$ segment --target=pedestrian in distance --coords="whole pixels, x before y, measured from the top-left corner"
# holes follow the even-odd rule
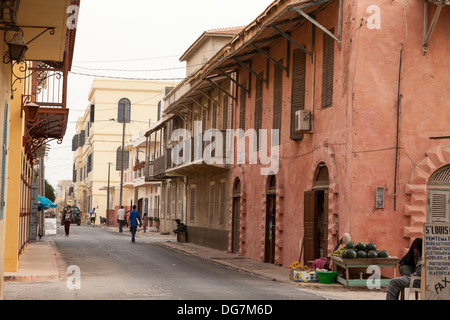
[[[146,233],[146,231],[148,224],[148,218],[147,213],[144,213],[143,216],[143,232]]]
[[[95,224],[96,216],[95,208],[94,207],[90,213],[90,221],[94,228]]]
[[[123,231],[123,227],[125,215],[125,210],[122,205],[118,211],[118,219],[119,229],[119,233],[122,233]]]
[[[140,214],[136,209],[136,205],[133,205],[133,210],[130,212],[129,217],[129,224],[132,237],[131,241],[134,242],[135,242],[135,236],[137,229],[137,225],[142,226],[142,224],[140,220]]]
[[[70,228],[71,223],[73,219],[73,215],[70,209],[70,206],[67,206],[65,209],[64,214],[63,212],[65,232],[65,236],[69,236]]]

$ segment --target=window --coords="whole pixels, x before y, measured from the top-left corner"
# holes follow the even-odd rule
[[[118,122],[121,123],[125,122],[126,123],[130,123],[131,113],[131,104],[130,100],[126,98],[122,98],[119,102],[118,107]]]
[[[228,126],[228,113],[229,101],[228,96],[225,95],[223,98],[223,105],[222,130],[226,130]]]
[[[190,191],[190,214],[189,212],[190,218],[190,222],[194,222],[195,218],[195,198],[196,190],[195,188],[191,188]]]
[[[239,128],[245,131],[245,120],[246,114],[245,116],[246,108],[246,91],[241,88],[240,95],[240,103],[239,122]],[[246,87],[246,83],[242,85],[245,87]]]
[[[213,103],[212,112],[212,123],[211,128],[213,129],[217,129],[217,103],[215,102]]]
[[[90,107],[90,123],[93,123],[95,119],[95,106],[93,103]]]
[[[92,158],[92,154],[91,153],[88,157],[87,164],[87,173],[91,172],[93,168]]]
[[[85,142],[85,130],[81,130],[80,134],[79,135],[79,144],[78,142],[79,147],[80,147],[84,146]]]
[[[123,153],[123,165],[122,162],[122,156],[121,147],[119,147],[116,152],[116,171],[120,171],[120,170],[128,168],[129,164],[129,151],[126,151],[126,149]]]
[[[295,132],[295,115],[296,111],[300,110],[304,110],[305,104],[305,84],[306,62],[306,56],[305,52],[299,49],[295,49],[293,53],[293,61],[292,82],[291,105],[291,114],[290,137],[293,140],[298,140],[303,138],[303,134]]]
[[[79,145],[79,135],[74,135],[72,141],[72,151],[76,151]]]
[[[273,105],[273,129],[281,130],[282,107],[283,95],[283,82],[282,84],[283,76],[282,78],[283,73],[283,69],[280,65],[282,65],[282,59],[279,65],[277,64],[274,67],[274,85],[273,92],[274,96]]]
[[[322,109],[332,106],[333,90],[334,65],[334,39],[329,36],[330,35],[323,33],[323,60],[322,96]],[[331,29],[330,32],[334,34],[334,29]]]
[[[255,107],[254,128],[256,132],[255,146],[255,150],[259,150],[259,144],[260,146],[259,139],[260,135],[259,130],[262,129],[262,117],[263,95],[263,82],[264,81],[257,77],[256,82],[256,92]],[[262,77],[262,72],[261,74],[261,79]]]
[[[158,102],[157,113],[157,120],[158,122],[161,118],[161,101]]]
[[[209,206],[209,225],[212,226],[213,224],[214,219],[215,197],[215,185],[210,185],[210,189]]]
[[[219,218],[219,227],[222,228],[225,226],[225,212],[226,194],[226,185],[225,183],[221,183],[220,186],[220,199]]]

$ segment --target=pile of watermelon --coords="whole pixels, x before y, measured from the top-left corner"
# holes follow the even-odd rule
[[[374,243],[368,243],[360,242],[356,244],[353,242],[348,242],[345,247],[345,248],[342,252],[342,258],[346,259],[365,258],[389,258],[389,253],[385,250],[377,250],[377,245]]]

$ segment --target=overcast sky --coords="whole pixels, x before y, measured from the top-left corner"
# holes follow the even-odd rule
[[[66,133],[62,144],[51,142],[46,162],[46,178],[56,191],[59,180],[72,180],[73,154],[71,148],[72,139],[75,132],[75,123],[88,107],[88,93],[94,77],[90,76],[124,78],[155,79],[181,79],[185,77],[185,64],[178,59],[205,30],[248,25],[271,4],[274,0],[177,0],[167,1],[145,0],[81,0],[72,70],[69,75],[68,96],[69,119]]]

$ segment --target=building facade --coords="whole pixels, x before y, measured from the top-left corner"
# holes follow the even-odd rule
[[[229,203],[228,189],[230,170],[227,164],[214,161],[215,157],[219,158],[225,149],[208,142],[208,135],[214,131],[213,135],[222,140],[230,124],[231,108],[230,93],[231,81],[225,77],[211,82],[190,83],[190,76],[198,70],[220,49],[242,30],[242,27],[223,29],[206,30],[188,49],[179,60],[186,61],[187,77],[164,97],[164,121],[147,132],[148,141],[161,141],[161,148],[154,159],[155,151],[149,150],[148,154],[153,161],[149,163],[147,181],[161,181],[160,215],[162,229],[170,233],[176,226],[174,220],[179,219],[189,226],[188,241],[194,243],[223,250],[227,250],[229,228],[228,221]]]
[[[84,223],[90,211],[95,207],[97,214],[97,223],[99,223],[99,216],[107,217],[109,224],[116,224],[116,213],[121,204],[128,210],[135,204],[133,181],[133,174],[128,170],[133,167],[138,157],[132,158],[126,147],[134,135],[147,129],[154,123],[158,121],[158,106],[166,87],[171,87],[175,83],[160,81],[131,81],[94,79],[89,95],[89,106],[86,110],[84,115],[77,120],[77,134],[73,138],[72,149],[74,153],[73,175],[74,187],[74,204],[80,208],[84,217]],[[109,204],[108,200],[108,184],[109,186]]]
[[[1,46],[3,61],[0,73],[1,81],[1,121],[3,149],[2,160],[2,169],[0,227],[0,298],[3,298],[3,272],[13,272],[17,271],[20,260],[29,242],[36,240],[38,229],[38,206],[37,199],[39,191],[37,174],[43,174],[42,159],[45,155],[46,143],[51,140],[62,140],[66,130],[68,110],[66,103],[66,96],[68,84],[67,75],[71,67],[76,31],[76,13],[81,1],[71,0],[64,1],[46,0],[41,2],[29,1],[14,1],[3,5],[0,11],[0,32],[5,41]]]
[[[233,84],[227,93],[231,94],[232,107],[231,127],[234,133],[241,129],[244,135],[236,137],[233,150],[234,162],[229,166],[231,174],[226,183],[228,200],[228,250],[259,260],[286,266],[297,260],[307,264],[320,257],[328,256],[344,233],[350,233],[354,241],[373,242],[393,256],[401,257],[415,238],[423,236],[423,224],[428,221],[450,221],[448,198],[450,161],[448,136],[449,110],[448,54],[450,9],[446,1],[418,1],[407,5],[400,1],[370,5],[364,2],[324,1],[279,1],[274,2],[199,69],[189,76],[188,86],[172,99],[169,94],[167,113],[183,117],[181,105],[189,106],[187,97],[196,105],[194,94],[201,94],[213,104],[218,101],[200,87],[226,78]],[[201,181],[203,199],[212,181]],[[238,141],[246,141],[245,149],[238,149]],[[181,175],[182,167],[173,172]],[[209,216],[202,212],[203,222]]]

